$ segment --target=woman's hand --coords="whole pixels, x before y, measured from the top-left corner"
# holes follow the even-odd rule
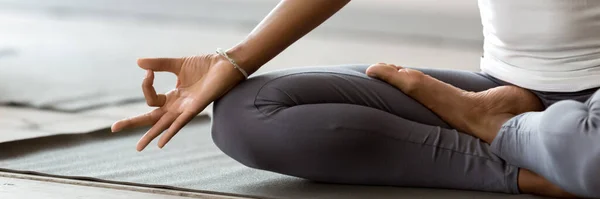
[[[152,127],[139,141],[137,145],[137,150],[141,151],[155,138],[166,130],[159,140],[158,145],[161,148],[185,125],[211,103],[224,94],[245,77],[238,71],[224,58],[216,54],[197,56],[181,58],[144,58],[138,60],[138,65],[143,69],[147,70],[147,75],[143,81],[142,88],[147,104],[153,107],[159,107],[148,113],[118,121],[112,125],[112,131],[117,132],[124,129],[152,125]],[[157,94],[153,86],[154,75],[154,71],[162,71],[174,73],[177,77],[177,83],[175,88],[165,94]]]
[[[154,125],[142,138],[136,148],[141,151],[150,142],[165,130],[168,129],[158,142],[158,147],[163,147],[180,129],[209,104],[224,94],[245,77],[225,59],[217,55],[206,55],[183,58],[140,59],[137,63],[140,67],[149,71],[143,85],[143,89],[148,105],[158,108],[148,113],[116,122],[112,127],[113,133],[123,129],[148,125]],[[249,73],[255,71],[299,39],[322,23],[347,4],[349,0],[324,1],[320,0],[305,0],[301,1],[281,1],[253,30],[245,39],[229,50],[228,55]],[[178,82],[175,89],[163,95],[157,95],[152,85],[154,71],[167,71],[177,74]]]

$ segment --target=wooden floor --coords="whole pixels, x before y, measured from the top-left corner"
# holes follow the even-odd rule
[[[213,199],[243,199],[246,197],[240,197],[203,193],[188,192],[163,189],[140,187],[77,180],[71,180],[56,178],[0,172],[0,198],[5,199],[31,199],[35,198],[44,199],[126,199],[134,198],[153,199],[188,199],[192,198]]]

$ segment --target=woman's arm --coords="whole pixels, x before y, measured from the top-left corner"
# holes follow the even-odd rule
[[[157,108],[148,113],[117,121],[112,127],[112,131],[116,132],[129,128],[152,125],[152,128],[138,141],[137,150],[141,151],[153,140],[163,133],[157,145],[162,148],[184,126],[211,103],[225,94],[243,80],[242,74],[225,58],[217,54],[209,54],[178,58],[143,58],[138,60],[138,65],[143,69],[147,70],[147,75],[142,84],[142,89],[148,105]],[[293,43],[322,23],[347,4],[350,0],[283,0],[278,5],[243,41],[228,50],[227,54],[249,73],[254,72]],[[165,94],[157,94],[152,85],[155,71],[171,72],[177,76],[176,88]]]
[[[289,46],[309,32],[321,24],[347,4],[351,0],[282,0],[244,40],[232,48],[228,50],[229,56],[237,62],[243,68],[250,73],[254,72]]]

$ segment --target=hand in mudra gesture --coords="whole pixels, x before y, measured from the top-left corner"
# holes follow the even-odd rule
[[[137,63],[141,68],[147,70],[147,74],[142,83],[142,88],[146,101],[148,105],[157,108],[147,113],[118,121],[111,126],[112,132],[117,132],[124,129],[145,126],[153,126],[143,136],[139,141],[136,148],[139,151],[143,150],[149,143],[161,134],[163,134],[158,142],[158,147],[162,148],[178,131],[212,102],[223,95],[230,89],[243,79],[243,75],[234,69],[233,65],[225,59],[217,54],[211,54],[207,55],[181,58],[147,58],[139,59]],[[177,82],[175,88],[165,94],[157,94],[153,86],[154,76],[154,71],[167,72],[171,72],[177,76]]]

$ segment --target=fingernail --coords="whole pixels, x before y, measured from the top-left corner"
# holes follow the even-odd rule
[[[145,78],[149,78],[151,75],[151,74],[150,70],[146,70],[146,73]]]
[[[367,76],[371,77],[375,77],[373,78],[377,77],[376,73],[371,70],[370,70],[366,72]]]
[[[111,127],[111,132],[114,133],[121,131],[119,130],[121,129],[118,129],[115,125],[114,123]]]

